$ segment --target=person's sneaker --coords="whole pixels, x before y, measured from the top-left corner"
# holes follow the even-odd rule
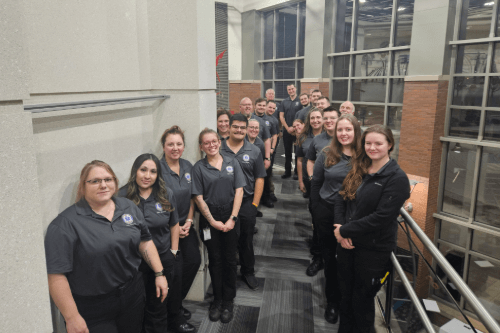
[[[244,275],[242,273],[242,278],[244,282],[248,285],[249,288],[253,290],[257,290],[259,286],[259,284],[254,274]]]
[[[192,325],[186,322],[187,323],[178,324],[180,325],[174,326],[168,325],[168,330],[172,332],[179,333],[192,333],[196,332],[196,328]]]
[[[263,213],[262,212],[258,210],[257,213],[256,217],[263,217]]]
[[[339,316],[337,307],[332,303],[328,303],[324,315],[326,321],[332,324],[336,324]]]
[[[310,197],[309,193],[307,192],[305,193],[303,193],[303,198],[307,198],[306,199]]]
[[[192,315],[190,311],[182,306],[181,305],[180,311],[183,316],[186,320],[189,320],[190,319]]]
[[[272,193],[271,192],[270,197],[273,202],[277,202],[278,200],[274,193]]]
[[[261,204],[269,208],[274,208],[274,204],[272,200],[270,199],[266,199],[261,201]]]
[[[222,312],[220,316],[220,319],[222,323],[228,323],[232,320],[233,316],[233,310],[234,306],[233,301],[223,301],[222,303],[221,310]]]
[[[221,315],[221,307],[222,301],[220,300],[214,300],[211,304],[209,310],[209,319],[214,322],[218,321],[220,319]]]
[[[311,277],[316,275],[320,270],[324,268],[323,260],[320,258],[313,258],[312,262],[311,263],[306,270],[306,274]]]
[[[288,174],[286,173],[281,176],[282,179],[286,179],[291,177],[291,174]]]

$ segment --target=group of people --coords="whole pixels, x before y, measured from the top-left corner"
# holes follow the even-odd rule
[[[206,128],[199,134],[198,145],[204,157],[193,165],[182,157],[185,148],[184,133],[177,125],[167,129],[160,139],[164,152],[160,160],[154,154],[142,154],[134,161],[128,182],[119,189],[116,175],[107,163],[95,160],[82,169],[75,203],[56,217],[48,227],[45,243],[50,294],[65,319],[68,332],[181,332],[195,332],[194,326],[188,323],[191,314],[182,304],[193,282],[201,262],[197,231],[207,250],[214,298],[209,309],[209,320],[229,323],[233,317],[238,263],[243,281],[253,290],[260,288],[255,273],[253,241],[260,204],[272,208],[277,200],[271,178],[277,144],[283,140],[286,158],[284,178],[292,177],[292,152],[295,148],[295,178],[300,189],[309,200],[309,210],[312,217],[313,235],[310,250],[313,258],[305,273],[312,277],[325,268],[327,304],[324,319],[335,324],[340,316],[340,332],[370,332],[374,322],[374,297],[390,270],[390,254],[396,248],[398,211],[410,194],[408,177],[389,156],[395,145],[391,130],[381,125],[371,126],[362,132],[351,102],[343,103],[338,112],[318,90],[297,95],[295,85],[286,88],[290,96],[277,105],[272,89],[266,92],[266,98],[242,98],[239,113],[233,114],[224,110],[217,111],[217,131]],[[195,230],[193,221],[196,206],[200,212],[199,229]]]

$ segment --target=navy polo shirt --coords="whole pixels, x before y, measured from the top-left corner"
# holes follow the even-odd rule
[[[277,120],[273,117],[271,117],[264,113],[262,116],[260,116],[255,113],[255,117],[263,120],[264,124],[268,129],[271,137],[274,135],[278,134],[278,130],[276,126],[274,125],[274,121]]]
[[[290,97],[288,97],[282,101],[278,108],[278,112],[280,113],[284,113],[284,117],[286,122],[288,126],[292,126],[295,118],[295,114],[300,110],[303,108],[303,107],[300,102],[299,96],[295,96],[297,97],[292,101]]]
[[[220,171],[216,168],[210,165],[206,157],[198,161],[193,167],[192,196],[202,195],[205,202],[210,206],[224,206],[234,201],[235,194],[235,190],[246,185],[245,177],[241,168],[237,160],[228,156],[223,156],[222,166]]]
[[[305,157],[309,160],[315,161],[321,150],[325,147],[330,144],[332,137],[330,137],[326,131],[314,137],[306,153]]]
[[[304,141],[301,145],[297,147],[295,154],[296,157],[302,157],[302,171],[303,177],[304,177],[308,178],[307,169],[307,162],[308,160],[306,156],[305,157],[307,150],[308,152],[309,147],[312,142],[314,138],[314,136],[311,129],[308,135]]]
[[[314,165],[313,178],[314,182],[322,183],[322,185],[319,194],[322,199],[331,204],[334,204],[334,197],[341,189],[344,180],[351,168],[350,157],[343,154],[341,156],[341,160],[336,164],[327,168],[325,165],[326,156],[323,150],[319,155]]]
[[[192,175],[192,164],[187,160],[180,158],[179,161],[180,172],[178,174],[171,170],[166,161],[164,154],[160,160],[163,178],[168,188],[172,190],[177,204],[176,208],[180,224],[183,226],[188,215],[190,207]]]
[[[259,137],[264,141],[272,137],[269,129],[266,125],[264,120],[253,113],[252,112],[250,119],[256,119],[259,123]]]
[[[228,156],[236,159],[239,163],[245,176],[246,184],[244,188],[244,199],[254,195],[255,181],[258,178],[263,178],[267,176],[261,152],[256,146],[245,140],[243,145],[238,152],[234,153],[227,145],[227,140],[221,144],[220,153],[224,156]]]
[[[174,209],[172,212],[165,211],[157,199],[152,194],[146,199],[140,197],[139,208],[143,214],[146,226],[147,226],[152,236],[153,241],[159,254],[165,253],[171,249],[171,237],[170,228],[176,225],[179,222],[177,210],[176,200],[171,189],[167,187],[167,198]],[[127,193],[128,184],[119,189],[118,196],[125,197]]]
[[[309,112],[312,107],[311,105],[308,105],[296,113],[295,118],[296,119],[300,119],[305,123],[306,118]]]
[[[115,202],[115,211],[111,222],[107,219],[93,211],[85,199],[71,206],[58,215],[49,225],[45,239],[45,246],[47,270],[48,274],[66,274],[72,293],[81,296],[96,296],[111,292],[135,276],[142,259],[139,250],[139,242],[151,240],[151,236],[145,223],[143,215],[139,208],[130,200],[119,197],[111,199]]]

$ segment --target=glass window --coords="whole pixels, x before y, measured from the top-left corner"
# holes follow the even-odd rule
[[[384,124],[384,106],[362,105],[356,105],[355,115],[359,122],[362,127],[368,127],[375,124]]]
[[[333,68],[334,72],[333,73],[334,78],[341,77],[349,77],[349,62],[350,56],[339,56],[333,58]]]
[[[365,50],[389,47],[391,23],[393,0],[366,0],[359,2],[358,21],[356,39],[356,50]]]
[[[278,79],[294,79],[295,77],[295,61],[293,60],[291,61],[280,61],[275,63],[275,78]]]
[[[355,80],[352,80],[352,90],[351,101],[374,102],[385,102],[386,86],[386,79],[359,79]]]
[[[478,191],[476,205],[476,211],[475,220],[483,223],[497,227],[500,227],[500,149],[496,148],[484,147],[482,152]]]
[[[500,259],[500,237],[494,236],[478,230],[473,230],[472,246],[472,250],[473,250],[482,254],[490,256],[497,259]]]
[[[288,93],[287,92],[287,85],[297,83],[294,81],[276,81],[275,84],[275,97],[279,99],[283,99],[289,97]],[[297,87],[297,92],[300,92],[299,87]]]
[[[453,98],[452,105],[469,106],[481,106],[482,104],[483,90],[485,78],[483,77],[454,77],[454,85]]]
[[[454,143],[449,143],[445,176],[443,202],[443,211],[464,218],[468,218],[470,212],[473,178],[476,156],[476,149],[473,145]]]
[[[274,45],[274,38],[273,40],[274,33],[274,11],[269,11],[271,12],[266,12],[263,14],[264,26],[264,60],[273,59]]]
[[[393,66],[392,75],[397,76],[406,76],[408,72],[409,61],[410,55],[410,50],[402,50],[404,51],[400,51],[394,52],[393,57]]]
[[[490,79],[488,93],[488,106],[491,107],[499,107],[500,105],[500,76],[491,76]]]
[[[349,81],[347,80],[333,80],[332,83],[332,100],[343,101],[349,100],[348,99],[348,85]]]
[[[299,60],[297,61],[298,67],[297,65],[298,70],[298,74],[297,74],[299,79],[304,77],[304,60]]]
[[[277,27],[276,54],[276,58],[296,57],[296,48],[297,26],[297,6],[291,6],[277,10],[277,21],[278,19]]]
[[[273,63],[263,63],[263,69],[264,79],[267,80],[272,80],[273,78]]]
[[[492,65],[491,72],[494,73],[499,73],[500,69],[500,43],[495,43],[494,51],[492,61]]]
[[[264,91],[263,89],[264,96],[265,94],[265,92],[269,89],[273,89],[273,85],[271,81],[263,81],[262,83]]]
[[[486,73],[486,64],[488,48],[488,44],[472,44],[470,45],[462,45],[458,46],[457,52],[456,69],[456,73]]]
[[[392,79],[390,80],[391,84],[390,95],[390,102],[393,103],[403,103],[404,89],[404,79],[402,78],[395,78],[397,79]]]
[[[413,19],[414,9],[414,0],[399,0],[399,6],[397,11],[397,15],[396,32],[394,46],[401,46],[410,45]]]
[[[477,139],[479,132],[480,117],[481,113],[479,110],[450,109],[450,136],[467,137]]]
[[[339,0],[337,6],[337,22],[335,38],[335,52],[345,52],[350,51],[351,43],[352,26],[353,14],[353,0]]]
[[[354,77],[379,76],[387,76],[388,60],[389,52],[382,52],[380,53],[371,53],[359,55],[354,55]]]
[[[298,55],[300,56],[304,56],[305,44],[305,29],[306,9],[306,4],[307,3],[303,2],[299,4],[299,18],[300,22],[299,27],[299,37],[298,42],[299,40],[298,51]]]
[[[484,138],[485,140],[489,140],[500,141],[500,112],[496,111],[486,111],[485,122]]]
[[[494,0],[469,0],[467,1],[463,1],[462,14],[462,21],[459,28],[459,39],[463,40],[466,39],[476,39],[489,37],[491,21],[493,12],[493,8]]]
[[[397,161],[399,156],[399,152],[400,134],[400,130],[393,130],[393,135],[395,143],[394,142],[394,147],[393,151],[390,154],[391,157]]]
[[[388,117],[387,126],[393,130],[400,130],[401,126],[402,111],[403,107],[402,106],[399,106],[395,107],[388,107]]]
[[[440,234],[439,238],[453,244],[460,246],[464,248],[466,247],[468,232],[468,228],[452,223],[445,221],[441,221],[441,225]]]
[[[448,291],[458,303],[461,296],[442,269],[438,265],[436,271],[437,275],[443,282],[446,287],[447,291],[441,289],[440,285],[436,281],[433,285],[434,289],[434,294],[450,302],[452,302],[448,294]],[[463,276],[465,259],[465,254],[448,246],[443,244],[439,244],[439,249],[441,253],[460,276]]]

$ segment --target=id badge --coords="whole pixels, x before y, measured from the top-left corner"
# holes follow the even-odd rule
[[[206,241],[211,239],[211,235],[210,230],[209,228],[204,228],[203,231],[204,236],[204,240]]]

